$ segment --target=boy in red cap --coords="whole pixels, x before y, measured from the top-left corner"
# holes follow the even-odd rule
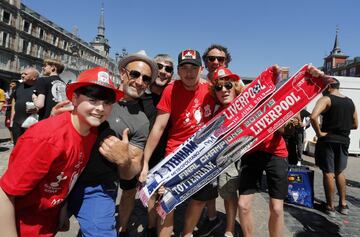
[[[2,236],[54,236],[58,228],[59,214],[63,203],[68,194],[87,163],[91,149],[97,137],[97,131],[96,127],[106,120],[111,111],[112,104],[122,98],[122,93],[116,89],[106,69],[99,67],[82,72],[76,82],[67,85],[66,92],[68,99],[72,101],[75,109],[71,112],[66,112],[60,115],[41,121],[28,129],[19,140],[10,156],[8,169],[0,180],[0,228]]]

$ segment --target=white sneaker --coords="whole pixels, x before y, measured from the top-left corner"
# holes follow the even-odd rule
[[[301,166],[301,161],[298,161],[297,164],[297,166]]]

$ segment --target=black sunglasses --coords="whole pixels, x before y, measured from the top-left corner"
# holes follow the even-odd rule
[[[158,69],[161,70],[164,68],[165,68],[165,71],[169,73],[172,73],[173,71],[173,67],[171,66],[167,66],[160,63],[157,63]]]
[[[145,84],[150,84],[152,80],[153,79],[149,76],[141,74],[139,71],[135,70],[130,70],[130,72],[127,68],[123,68],[128,72],[129,76],[133,79],[136,79],[140,77],[141,75],[142,77],[142,79]]]
[[[224,85],[216,84],[214,87],[215,91],[221,91],[224,86],[227,90],[229,90],[233,88],[233,84],[230,82],[225,82]]]
[[[223,63],[225,61],[225,57],[219,56],[209,56],[207,57],[210,62],[214,62],[215,60],[216,58],[218,62]]]

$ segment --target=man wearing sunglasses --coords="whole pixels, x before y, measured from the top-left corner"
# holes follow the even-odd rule
[[[215,71],[219,66],[228,67],[228,65],[231,61],[231,56],[227,48],[221,45],[217,44],[212,45],[206,49],[202,57],[204,64],[208,71],[207,78],[211,81]]]
[[[146,90],[139,102],[142,106],[143,110],[148,118],[150,122],[150,130],[155,122],[157,111],[156,107],[161,97],[162,93],[164,89],[172,79],[174,71],[173,65],[174,67],[173,59],[167,54],[159,54],[154,57],[154,60],[158,67],[159,71],[158,76],[155,80],[150,86],[149,90]],[[153,195],[150,199],[148,203],[148,216],[147,229],[144,230],[145,234],[143,235],[146,237],[157,237],[156,227],[157,219],[157,214],[155,208],[155,203],[158,195]],[[149,167],[150,169],[160,162],[164,158],[167,138],[167,131],[166,129],[161,137],[160,141],[153,153],[150,160]]]
[[[122,100],[114,104],[112,112],[108,120],[108,128],[104,128],[100,134],[98,139],[92,150],[90,159],[84,171],[69,198],[69,209],[77,218],[81,227],[82,236],[117,236],[115,216],[115,201],[117,196],[119,179],[120,176],[120,186],[123,190],[119,206],[119,219],[120,231],[119,236],[127,236],[126,229],[127,224],[135,203],[135,199],[137,180],[135,176],[141,171],[143,151],[149,130],[149,122],[138,101],[140,97],[144,92],[154,81],[158,74],[158,69],[156,63],[146,55],[144,51],[137,52],[139,53],[128,55],[119,62],[119,69],[122,83],[121,86],[124,92],[124,96]],[[117,166],[111,163],[116,163],[125,155],[129,155],[132,161],[127,174],[117,172]],[[129,139],[128,144],[128,150],[121,149],[126,141],[120,140],[127,135]]]
[[[158,144],[163,133],[169,121],[170,123],[168,138],[166,148],[166,156],[172,152],[211,118],[213,114],[215,104],[214,100],[208,91],[208,83],[200,80],[200,76],[203,69],[200,54],[195,50],[190,49],[180,52],[178,58],[178,74],[181,79],[170,83],[164,90],[159,103],[157,106],[158,111],[155,123],[150,133],[144,152],[144,165],[139,180],[145,182],[149,167],[149,160],[155,148]],[[173,229],[173,211],[165,219],[164,223],[158,227],[158,236],[171,236]],[[188,208],[185,218],[186,223],[192,216],[192,209]]]

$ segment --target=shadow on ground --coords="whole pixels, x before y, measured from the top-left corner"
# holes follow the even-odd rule
[[[347,179],[346,182],[347,186],[355,188],[360,188],[360,182]]]
[[[11,148],[6,143],[10,142],[11,139],[9,138],[0,138],[0,152],[4,152],[9,150]]]
[[[335,219],[332,221],[320,214],[315,212],[315,210],[320,210],[322,209],[320,204],[315,205],[314,210],[306,208],[296,206],[289,204],[285,204],[285,211],[295,218],[301,224],[294,226],[290,228],[290,232],[295,232],[294,236],[299,237],[325,237],[323,236],[330,237],[334,237],[341,236],[339,232],[340,232],[340,228]],[[302,230],[295,229],[291,230],[291,228],[300,228],[297,226],[302,226]]]
[[[147,213],[146,209],[142,206],[141,201],[137,198],[133,212],[129,220],[128,226],[129,236],[132,237],[139,237],[143,236],[143,231],[147,225]],[[177,207],[175,211],[174,222],[174,236],[180,236],[183,228],[184,222],[184,218],[186,209],[187,201]],[[226,224],[226,216],[223,212],[218,212],[219,217],[222,221],[221,227],[214,233],[213,237],[223,237],[225,232]],[[242,237],[240,224],[236,221],[235,230],[235,237]],[[206,209],[203,213],[199,223],[200,226],[207,216],[206,216]],[[196,237],[195,232],[194,235]],[[82,235],[77,235],[80,236]]]

